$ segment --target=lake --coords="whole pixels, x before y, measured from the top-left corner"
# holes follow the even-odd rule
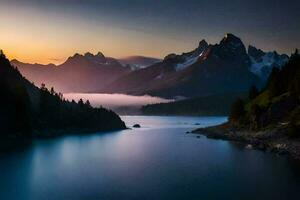
[[[292,199],[293,195],[299,197],[300,179],[300,169],[298,164],[284,157],[262,151],[246,149],[243,145],[226,141],[208,139],[203,136],[197,139],[197,135],[184,133],[199,127],[203,127],[218,124],[226,121],[226,117],[181,117],[123,116],[122,118],[129,127],[138,122],[142,128],[114,132],[67,136],[46,140],[38,140],[24,150],[0,156],[0,200],[13,200],[17,199],[28,200],[61,199],[70,200],[85,199],[89,200],[116,199],[156,199],[272,199]]]

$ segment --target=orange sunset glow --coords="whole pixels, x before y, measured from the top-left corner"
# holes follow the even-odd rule
[[[186,48],[187,49],[194,46],[193,42],[188,42],[177,40],[176,38],[158,37],[157,33],[148,33],[133,29],[115,26],[102,20],[97,21],[94,19],[84,19],[70,14],[62,13],[56,13],[38,10],[30,7],[26,7],[22,9],[8,6],[0,6],[0,17],[4,23],[0,24],[3,28],[0,34],[0,41],[1,47],[7,55],[9,59],[16,59],[30,63],[39,63],[43,64],[52,63],[59,64],[65,61],[67,58],[75,53],[81,53],[90,52],[95,53],[101,51],[107,56],[120,57],[125,57],[131,55],[145,55],[155,57],[161,57],[175,50],[179,52]],[[13,8],[13,17],[11,11]]]
[[[215,22],[211,16],[213,14],[203,12],[200,7],[194,7],[189,10],[193,15],[187,16],[174,8],[167,13],[165,17],[160,17],[147,12],[141,12],[147,8],[142,2],[134,7],[130,7],[131,12],[125,9],[115,10],[116,2],[112,2],[112,5],[101,6],[96,1],[91,5],[86,4],[81,7],[76,4],[67,1],[57,5],[44,1],[37,3],[34,1],[23,2],[7,1],[0,6],[1,27],[0,38],[1,49],[5,51],[9,59],[17,59],[24,62],[45,64],[50,63],[60,64],[75,53],[81,53],[90,52],[95,53],[101,51],[107,56],[118,58],[133,55],[141,55],[162,58],[170,53],[181,53],[195,47],[195,41],[205,38],[209,43],[216,43],[221,36],[227,31],[236,32],[245,39],[246,45],[249,41],[261,44],[260,46],[268,50],[276,49],[285,53],[292,51],[297,46],[295,42],[284,36],[286,31],[277,32],[272,38],[265,33],[269,30],[265,28],[256,29],[252,21],[245,24],[232,25],[232,22],[238,19],[234,16],[222,17],[223,22]],[[216,15],[223,16],[228,14],[216,10]],[[243,25],[248,30],[250,26],[252,33],[245,31],[241,31]],[[195,15],[200,15],[205,15],[195,18],[191,18]],[[190,20],[181,21],[188,17],[190,18]],[[162,4],[162,9],[166,4]]]
[[[300,173],[300,0],[85,0],[0,0],[0,200],[205,200],[248,200],[299,199]]]

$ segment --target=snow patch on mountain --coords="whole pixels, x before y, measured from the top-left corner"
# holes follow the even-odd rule
[[[272,67],[272,66],[274,63],[274,58],[273,56],[269,54],[265,54],[261,59],[260,61],[256,61],[252,56],[249,56],[252,64],[250,70],[253,73],[259,75],[261,75],[261,71],[263,67]]]
[[[259,59],[255,59],[254,57],[250,56],[249,57],[251,61],[252,65],[251,63],[250,71],[255,74],[262,78],[264,78],[268,76],[272,70],[273,67],[277,67],[279,68],[285,64],[288,60],[288,58],[280,58],[282,59],[276,58],[276,54],[272,52],[269,52],[264,55]]]
[[[186,57],[184,62],[182,63],[180,63],[176,64],[175,69],[176,71],[180,71],[190,66],[195,63],[196,63],[200,56],[201,57],[203,53],[204,52],[200,53],[201,54],[194,56],[196,55],[192,55],[188,57]]]

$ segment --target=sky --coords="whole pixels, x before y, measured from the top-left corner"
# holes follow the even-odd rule
[[[251,44],[264,50],[276,50],[281,53],[289,54],[296,48],[300,48],[300,0],[294,0],[285,1],[279,0],[225,0],[112,0],[0,0],[0,46],[9,58],[31,63],[61,63],[68,57],[76,53],[90,52],[95,53],[102,51],[104,55],[118,58],[133,55],[141,55],[162,58],[170,53],[181,53],[196,48],[200,39],[205,39],[210,43],[214,44],[219,42],[225,33],[233,33],[241,38],[246,45]]]

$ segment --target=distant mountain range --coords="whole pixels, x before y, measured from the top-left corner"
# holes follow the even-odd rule
[[[249,47],[247,51],[241,39],[231,34],[226,34],[219,44],[210,45],[204,40],[201,41],[196,49],[190,52],[179,55],[171,54],[165,57],[163,61],[146,68],[129,73],[119,78],[98,92],[113,93],[122,93],[138,95],[148,94],[157,96],[168,97],[181,96],[190,97],[229,93],[238,93],[247,91],[251,85],[255,85],[259,87],[263,86],[270,72],[273,67],[280,67],[289,60],[287,55],[280,55],[275,52],[266,53],[251,46]]]
[[[52,64],[48,65],[30,64],[22,63],[16,60],[11,61],[12,65],[17,66],[20,71],[26,78],[35,83],[35,85],[40,86],[43,82],[49,87],[53,87],[57,90],[63,92],[86,92],[91,91],[97,89],[121,76],[127,74],[132,70],[128,67],[125,67],[119,63],[116,59],[106,57],[101,53],[94,55],[90,53],[83,54],[85,55],[76,54],[70,57],[62,64],[57,66]]]
[[[48,88],[53,87],[57,90],[65,93],[68,92],[88,92],[97,90],[112,82],[118,78],[131,72],[148,66],[160,61],[159,59],[140,56],[134,56],[118,59],[106,57],[100,52],[95,55],[90,53],[86,53],[83,55],[77,53],[66,60],[63,64],[59,65],[49,64],[47,65],[23,63],[17,60],[12,60],[11,64],[18,67],[21,73],[29,80],[35,83],[35,85],[40,86],[43,82]]]
[[[101,53],[95,55],[88,53],[84,55],[75,54],[64,63],[58,66],[52,65],[27,64],[14,60],[11,63],[19,68],[22,74],[37,85],[44,83],[49,86],[54,86],[58,91],[67,92],[86,92],[109,93],[120,93],[136,95],[142,95],[147,94],[157,96],[172,98],[177,96],[192,97],[231,93],[239,93],[247,91],[251,85],[262,87],[265,83],[269,75],[274,67],[279,68],[288,61],[289,57],[286,55],[281,55],[276,52],[264,52],[250,45],[247,50],[241,39],[232,34],[226,34],[224,38],[217,44],[209,44],[204,40],[200,41],[197,48],[189,52],[180,55],[172,54],[168,55],[162,60],[139,56],[134,56],[121,59],[107,58]]]

